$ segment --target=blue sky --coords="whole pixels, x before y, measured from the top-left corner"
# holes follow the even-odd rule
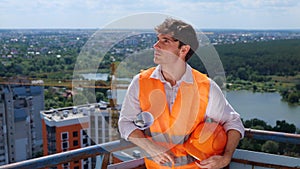
[[[152,12],[164,14],[182,19],[201,29],[208,28],[262,29],[300,29],[300,0],[134,0],[43,0],[0,0],[0,29],[7,28],[101,28],[110,23],[115,22],[127,16],[145,13],[152,13]],[[152,19],[141,18],[142,21],[151,25]]]

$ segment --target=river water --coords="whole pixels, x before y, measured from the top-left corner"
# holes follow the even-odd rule
[[[229,91],[225,93],[226,98],[233,107],[241,116],[245,120],[256,118],[262,120],[263,120],[272,126],[275,126],[277,120],[284,120],[289,123],[293,123],[298,128],[300,128],[300,106],[294,106],[290,105],[286,102],[281,101],[281,97],[280,94],[275,92],[271,93],[254,93],[250,91]],[[90,74],[82,74],[87,79],[107,80],[108,74],[96,74],[98,75]],[[117,103],[122,104],[124,97],[127,91],[123,89],[117,89]]]
[[[300,128],[300,106],[292,106],[285,102],[281,101],[281,97],[279,93],[254,93],[250,91],[230,91],[225,93],[226,98],[233,107],[241,116],[242,120],[247,120],[255,118],[262,120],[266,122],[273,127],[276,125],[276,120],[285,120],[286,122],[294,124],[298,128]],[[122,103],[127,90],[117,90],[117,100],[118,104]]]
[[[289,123],[293,123],[298,128],[300,128],[300,106],[294,106],[290,105],[286,102],[281,101],[281,97],[279,93],[254,93],[250,91],[231,91],[226,93],[226,97],[231,105],[233,106],[236,111],[240,113],[241,117],[245,120],[255,118],[257,118],[265,121],[272,126],[276,126],[276,120],[285,120]]]

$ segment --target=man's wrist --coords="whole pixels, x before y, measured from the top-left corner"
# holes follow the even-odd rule
[[[225,151],[223,155],[225,165],[228,165],[231,161],[233,153],[232,151]]]

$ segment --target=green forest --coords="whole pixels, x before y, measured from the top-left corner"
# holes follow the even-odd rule
[[[226,74],[226,86],[228,90],[251,90],[254,92],[280,92],[282,99],[292,104],[300,104],[300,40],[277,40],[264,42],[246,43],[227,44],[214,46],[220,57]],[[74,67],[80,48],[73,48],[61,51],[61,57],[53,56],[36,55],[32,56],[11,58],[0,58],[0,75],[3,79],[0,81],[5,81],[5,78],[12,77],[24,77],[36,79],[42,79],[45,81],[71,81],[73,76]],[[188,61],[191,66],[203,72],[207,72],[198,57],[193,57]],[[112,61],[108,59],[112,54],[108,53],[104,58],[98,68],[105,72],[109,72],[109,67]],[[145,62],[152,62],[152,56],[144,58],[137,56],[134,59],[141,59]],[[115,62],[122,62],[125,56],[115,56]],[[133,59],[132,64],[138,69],[143,65],[135,64]],[[90,63],[97,63],[97,60],[94,60]],[[17,43],[15,47],[21,47]],[[153,54],[148,52],[148,55]],[[102,66],[104,62],[106,65]]]
[[[243,44],[227,45],[216,46],[216,50],[218,51],[227,74],[227,82],[239,85],[241,84],[248,89],[255,91],[278,91],[282,96],[282,98],[292,104],[300,104],[300,40],[283,40],[281,41],[274,41],[255,43]]]
[[[251,90],[254,92],[280,92],[282,99],[292,104],[300,104],[300,40],[275,40],[275,41],[248,43],[241,43],[221,45],[216,45],[215,48],[219,55],[225,71],[226,77],[226,88],[229,90]],[[205,72],[204,66],[199,62],[197,57],[194,57],[188,62],[194,67],[203,72]]]

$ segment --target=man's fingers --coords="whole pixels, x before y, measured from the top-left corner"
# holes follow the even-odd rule
[[[174,157],[173,157],[167,153],[163,153],[161,154],[160,154],[156,156],[153,158],[156,163],[165,164],[163,163],[172,162],[170,163],[174,164]]]
[[[206,165],[214,162],[215,161],[213,156],[210,157],[206,159],[201,161],[200,164],[202,165]]]
[[[197,162],[194,163],[200,168],[202,168],[202,166]]]
[[[201,168],[209,168],[207,169],[211,168],[211,164],[201,164],[197,162],[195,162],[198,167]]]
[[[161,159],[160,163],[163,164],[169,162],[168,158],[165,157]]]
[[[201,165],[205,165],[211,163],[207,160],[204,160],[199,163]]]
[[[224,167],[223,162],[221,157],[223,156],[212,156],[200,162],[195,162],[198,167],[203,168],[211,169],[220,168]]]
[[[173,157],[167,153],[164,153],[166,158],[169,159],[167,160],[173,164],[176,163],[174,161],[174,157]]]

